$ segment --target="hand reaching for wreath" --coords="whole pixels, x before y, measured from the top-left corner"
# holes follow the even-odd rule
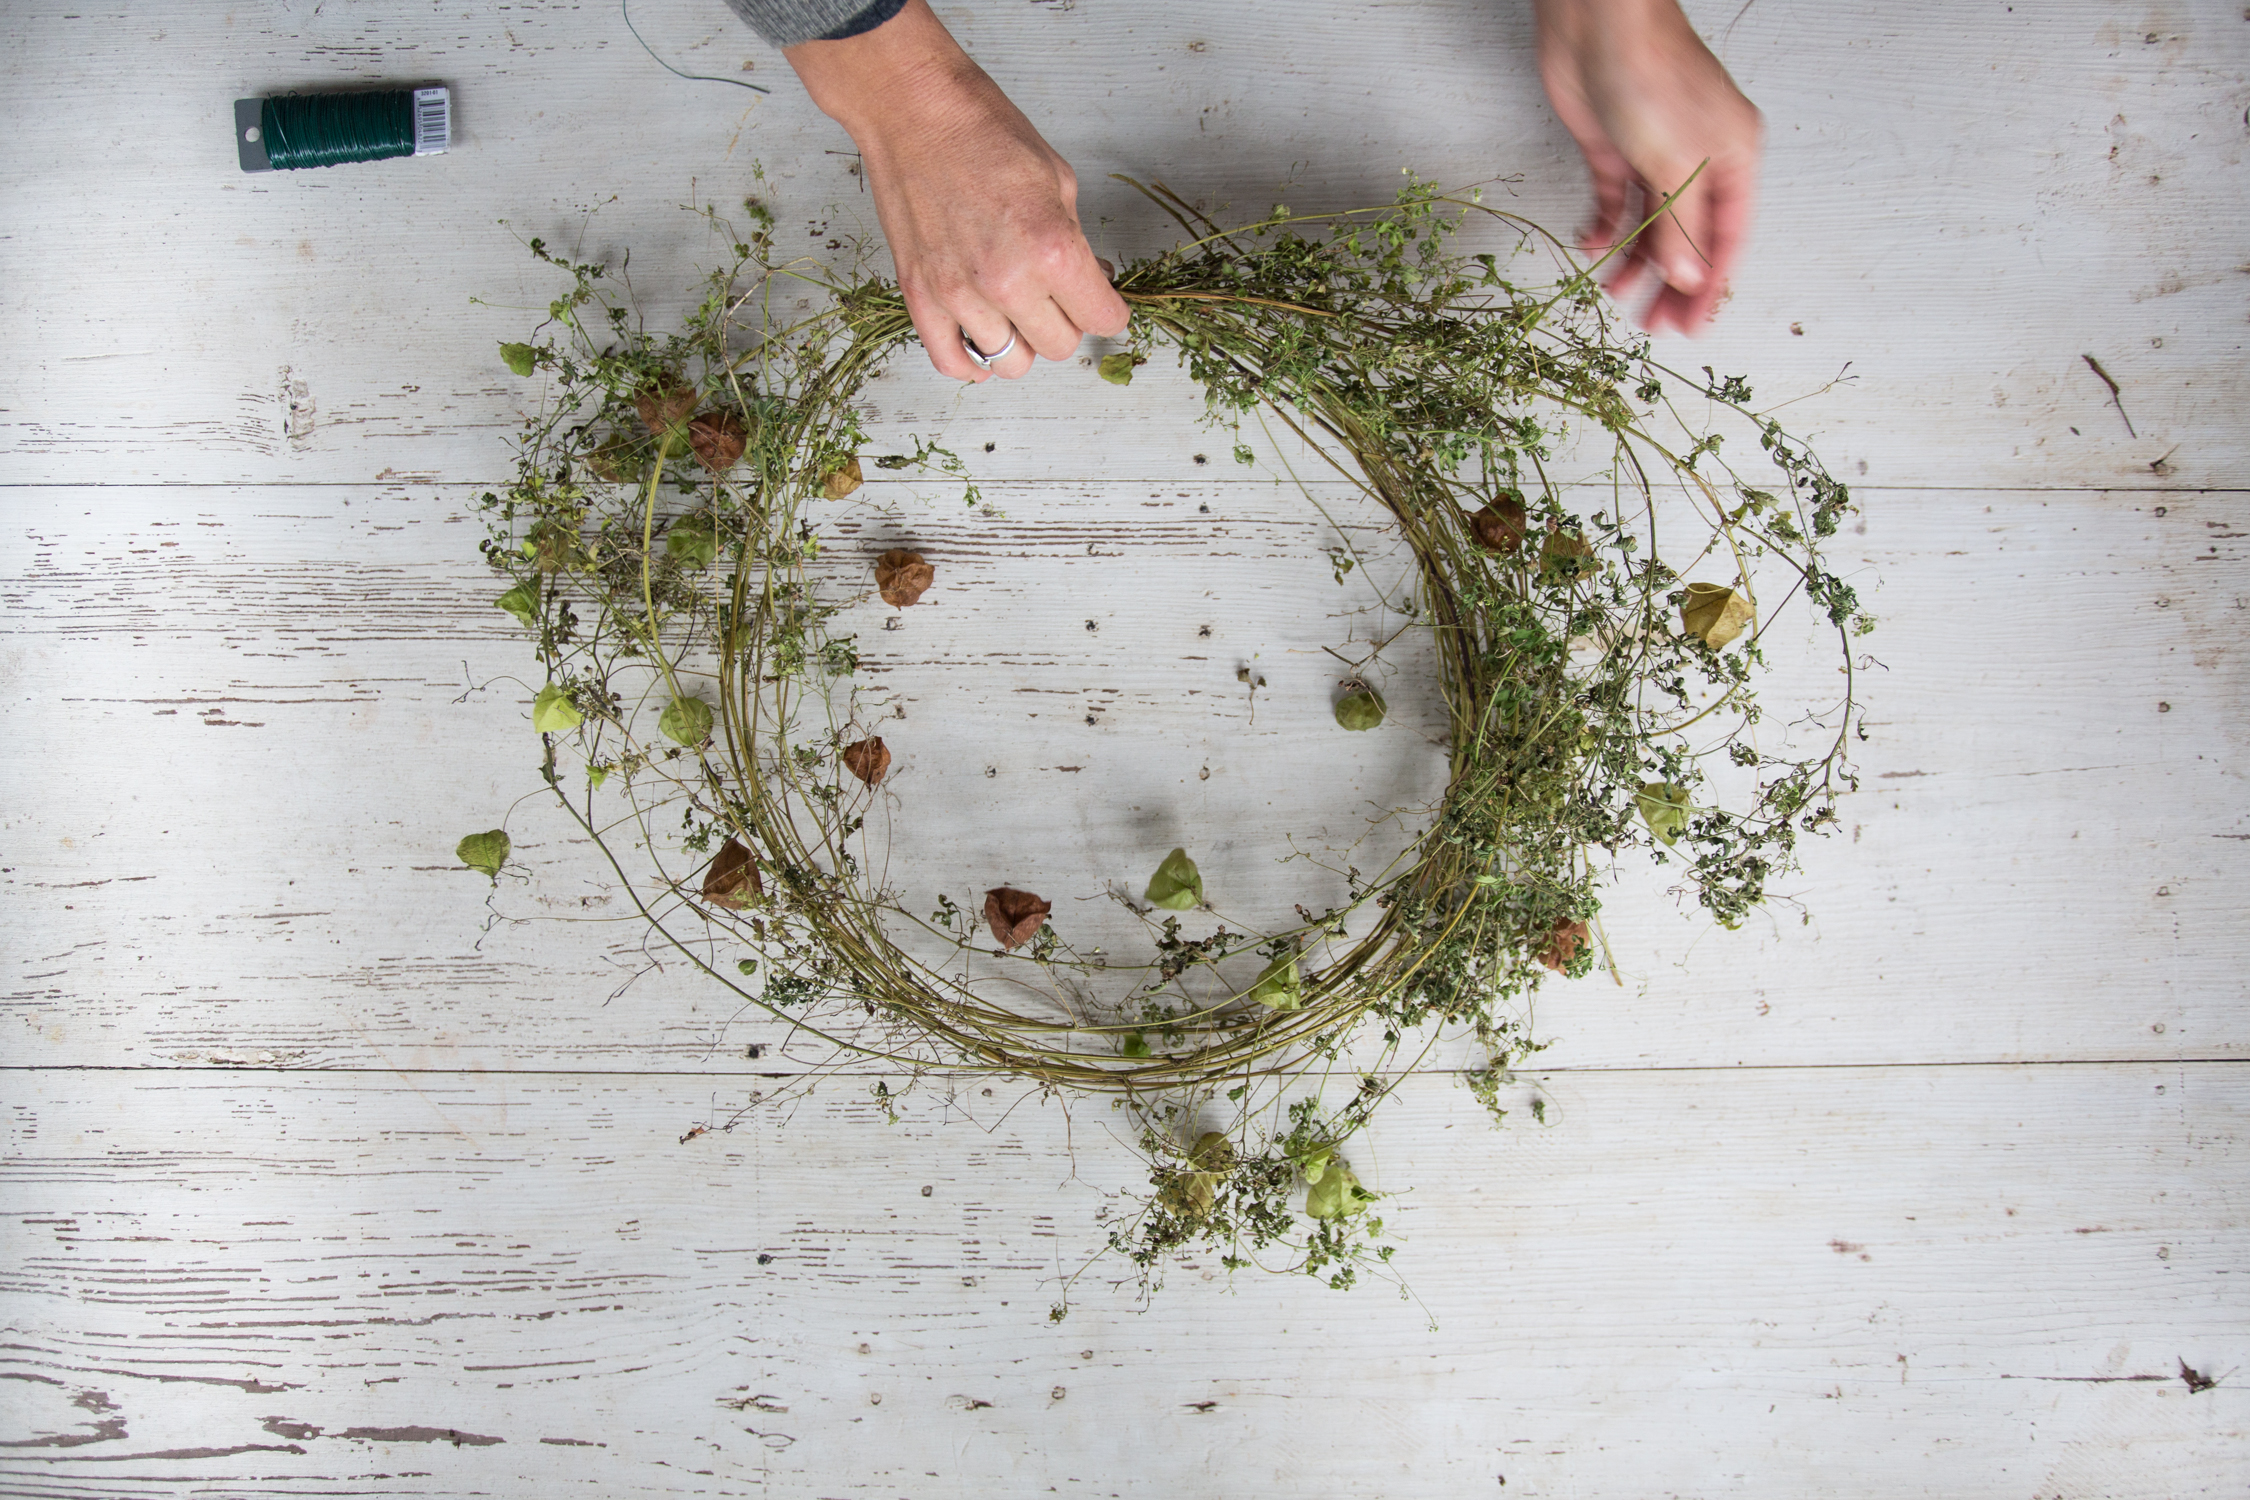
[[[935,368],[950,377],[971,382],[1028,374],[1035,354],[1055,361],[1070,358],[1084,334],[1116,335],[1128,324],[1127,308],[1102,272],[1079,225],[1074,172],[982,70],[963,52],[922,0],[911,0],[897,16],[874,29],[842,40],[805,42],[785,52],[818,106],[845,128],[859,148],[908,311]],[[981,366],[963,340],[992,360]]]
[[[1595,187],[1596,216],[1580,242],[1588,252],[1602,253],[1685,184],[1671,208],[1618,255],[1606,286],[1622,298],[1647,274],[1655,275],[1659,290],[1642,317],[1645,327],[1694,333],[1712,316],[1750,229],[1762,148],[1760,115],[1696,34],[1674,0],[1536,0],[1542,76],[1551,104],[1586,156]]]

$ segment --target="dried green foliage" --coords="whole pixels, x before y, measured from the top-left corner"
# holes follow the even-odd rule
[[[906,1069],[1011,1076],[1070,1097],[1109,1096],[1141,1122],[1150,1192],[1110,1228],[1109,1246],[1151,1281],[1185,1248],[1346,1285],[1389,1258],[1378,1201],[1340,1155],[1439,1035],[1467,1035],[1492,1061],[1470,1085],[1495,1111],[1509,1063],[1532,1050],[1527,1001],[1550,974],[1583,975],[1597,962],[1591,924],[1618,853],[1636,846],[1728,927],[1757,906],[1852,783],[1843,751],[1858,726],[1849,638],[1872,624],[1820,550],[1853,506],[1848,492],[1733,379],[1701,381],[1657,365],[1563,248],[1511,215],[1415,183],[1384,208],[1223,229],[1159,187],[1146,190],[1187,232],[1181,248],[1122,268],[1115,282],[1134,313],[1128,345],[1102,362],[1112,380],[1169,350],[1201,388],[1223,434],[1255,413],[1302,439],[1389,513],[1419,569],[1408,614],[1435,644],[1451,776],[1408,853],[1287,931],[1183,932],[1181,915],[1152,915],[1149,955],[1075,953],[1044,898],[1007,887],[913,911],[882,880],[866,817],[885,803],[912,817],[912,791],[869,798],[888,758],[853,736],[860,646],[835,620],[866,588],[865,564],[817,566],[863,479],[863,386],[913,338],[897,289],[870,276],[827,277],[776,254],[763,208],[729,260],[676,334],[645,332],[601,265],[549,259],[566,284],[528,346],[550,394],[522,435],[515,482],[486,497],[486,555],[545,672],[546,775],[664,942],[743,1001],[789,1019],[792,1039]],[[1759,727],[1764,641],[1794,602],[1837,636],[1842,665],[1833,702],[1790,705],[1786,733]],[[1145,899],[1204,923],[1200,874],[1175,850]],[[1520,279],[1513,259],[1452,248],[1464,219],[1564,268]],[[1130,1001],[1058,1011],[1044,1000],[1097,973],[1134,984]],[[876,586],[901,605],[932,585],[930,564],[902,548]],[[875,461],[957,477],[979,499],[958,457],[919,438],[914,453]],[[1718,422],[1751,437],[1764,489],[1727,467]],[[1355,680],[1336,713],[1348,729],[1382,722],[1381,696]],[[905,932],[952,948],[930,961],[900,945]],[[646,899],[648,860],[677,902]],[[1736,581],[1689,586],[1691,570]]]

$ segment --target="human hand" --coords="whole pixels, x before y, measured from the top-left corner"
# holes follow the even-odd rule
[[[1077,218],[1075,174],[985,73],[957,46],[923,0],[912,0],[894,19],[854,38],[803,43],[785,52],[820,108],[844,126],[858,146],[909,313],[935,368],[956,379],[978,383],[993,374],[1015,379],[1030,371],[1035,354],[1057,361],[1071,357],[1084,334],[1116,335],[1128,324],[1128,310],[1094,258]],[[963,347],[964,335],[984,352],[1016,344],[988,370],[977,367]]]
[[[1669,209],[1618,254],[1606,288],[1621,299],[1652,273],[1659,288],[1641,317],[1645,328],[1694,334],[1712,317],[1745,241],[1753,215],[1762,145],[1761,117],[1690,26],[1675,0],[1536,0],[1542,76],[1551,104],[1586,156],[1596,193],[1595,217],[1580,243],[1590,253],[1606,252],[1671,193],[1679,192]],[[1640,201],[1628,218],[1629,199],[1636,190]]]

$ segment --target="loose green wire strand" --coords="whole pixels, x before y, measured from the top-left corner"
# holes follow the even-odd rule
[[[761,94],[771,93],[765,87],[739,79],[713,75],[697,75],[684,72],[655,52],[638,31],[632,20],[629,10],[629,0],[620,0],[620,10],[626,26],[650,57],[675,76],[692,81],[711,81],[745,88]]]
[[[373,92],[267,98],[262,103],[260,125],[269,163],[275,170],[320,167],[413,155],[416,146],[412,91]]]

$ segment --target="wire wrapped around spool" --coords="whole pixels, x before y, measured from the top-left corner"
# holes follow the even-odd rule
[[[300,169],[442,153],[450,149],[452,132],[450,89],[445,86],[236,100],[235,127],[240,165],[245,172]]]

